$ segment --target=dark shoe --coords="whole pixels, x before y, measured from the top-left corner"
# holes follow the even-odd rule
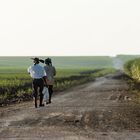
[[[48,102],[46,102],[46,105],[50,103]]]
[[[37,104],[35,104],[35,108],[37,108]]]
[[[46,102],[46,104],[50,104],[52,102],[50,101],[48,102]]]
[[[49,100],[49,105],[51,102],[51,100]]]
[[[39,105],[39,107],[44,107],[44,104],[40,104],[42,105]]]

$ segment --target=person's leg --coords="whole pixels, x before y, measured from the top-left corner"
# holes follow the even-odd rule
[[[44,106],[43,101],[43,93],[42,93],[44,86],[44,85],[42,78],[39,82],[39,87],[40,99],[40,106]]]
[[[35,106],[37,109],[37,94],[38,96],[37,92],[38,86],[37,86],[35,81],[34,80],[32,85],[33,91],[33,95],[35,99]]]
[[[49,103],[51,103],[51,99],[53,92],[53,85],[48,85],[49,95]]]

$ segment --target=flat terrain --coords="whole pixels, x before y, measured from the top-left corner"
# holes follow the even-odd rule
[[[126,82],[122,79],[123,75],[121,72],[116,72],[118,73],[108,75],[104,77],[98,78],[94,81],[68,90],[57,94],[53,98],[52,103],[44,107],[35,109],[33,102],[27,102],[6,107],[0,108],[0,140],[50,140],[140,140],[140,109],[139,105],[135,101],[135,96],[131,92]]]

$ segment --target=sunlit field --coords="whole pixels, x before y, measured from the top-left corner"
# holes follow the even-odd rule
[[[99,68],[112,67],[112,58],[108,56],[88,56],[86,57],[50,57],[52,60],[54,66],[58,69],[67,69],[84,68],[82,69],[89,68]],[[7,71],[7,68],[13,68],[14,66],[14,69],[25,69],[32,64],[32,60],[30,58],[32,57],[0,57],[0,63],[1,69],[6,69]],[[47,58],[47,56],[45,57],[38,57],[43,60]],[[42,65],[44,65],[43,63]]]
[[[51,57],[53,64],[56,68],[57,74],[55,78],[54,91],[61,91],[70,88],[70,87],[89,82],[95,78],[98,77],[102,76],[109,73],[113,73],[115,71],[113,68],[112,58],[107,56],[95,56],[91,57]],[[32,61],[29,57],[1,57],[0,62],[0,104],[1,106],[6,103],[13,102],[19,102],[24,100],[28,100],[32,99],[32,90],[31,86],[32,80],[30,76],[27,72],[27,68],[34,63]],[[127,60],[129,60],[130,56],[125,56],[121,55],[116,57],[119,58],[124,62]],[[138,72],[137,67],[136,65],[134,70]],[[138,56],[131,56],[132,59]],[[43,59],[48,58],[46,57],[39,57]],[[136,72],[132,72],[135,74],[136,75]],[[137,74],[137,79],[138,77],[139,79],[138,74]],[[42,66],[45,64],[41,64]]]
[[[94,79],[93,78],[104,75],[108,73],[110,73],[114,71],[114,69],[112,69],[112,62],[110,57],[103,57],[51,57],[52,59],[53,64],[56,68],[57,74],[55,78],[54,91],[61,91],[71,87],[74,86],[88,82],[89,82]],[[0,68],[0,104],[1,106],[8,103],[13,102],[19,102],[24,100],[28,100],[32,99],[32,90],[31,86],[32,80],[30,76],[27,72],[27,68],[31,65],[33,64],[31,59],[29,58],[31,57],[1,57],[0,62],[1,67]],[[40,57],[44,59],[48,57]],[[45,64],[41,64],[42,66]]]
[[[116,70],[113,69],[112,57],[104,56],[95,56],[91,57],[51,57],[53,64],[56,68],[57,74],[55,78],[54,90],[55,92],[64,90],[74,86],[88,82],[89,82],[97,77],[103,76],[107,74],[112,73]],[[1,57],[0,60],[0,106],[3,106],[4,104],[8,104],[12,102],[19,102],[32,99],[32,88],[31,86],[32,80],[30,76],[27,72],[27,68],[34,63],[32,61],[29,57]],[[130,56],[126,56],[120,55],[116,57],[119,58],[124,62],[127,60],[129,60]],[[134,71],[135,69],[138,73],[138,67],[136,65]],[[134,58],[139,56],[131,56],[131,58]],[[46,57],[39,57],[42,59],[48,58]],[[42,66],[45,64],[41,64]],[[137,72],[133,72],[134,74]],[[138,75],[137,78],[139,78]]]

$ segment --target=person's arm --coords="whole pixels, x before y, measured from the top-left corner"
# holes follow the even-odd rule
[[[47,86],[47,76],[43,76],[44,85]]]
[[[43,69],[43,77],[44,85],[47,86],[47,78],[48,80],[47,75],[44,68]]]

